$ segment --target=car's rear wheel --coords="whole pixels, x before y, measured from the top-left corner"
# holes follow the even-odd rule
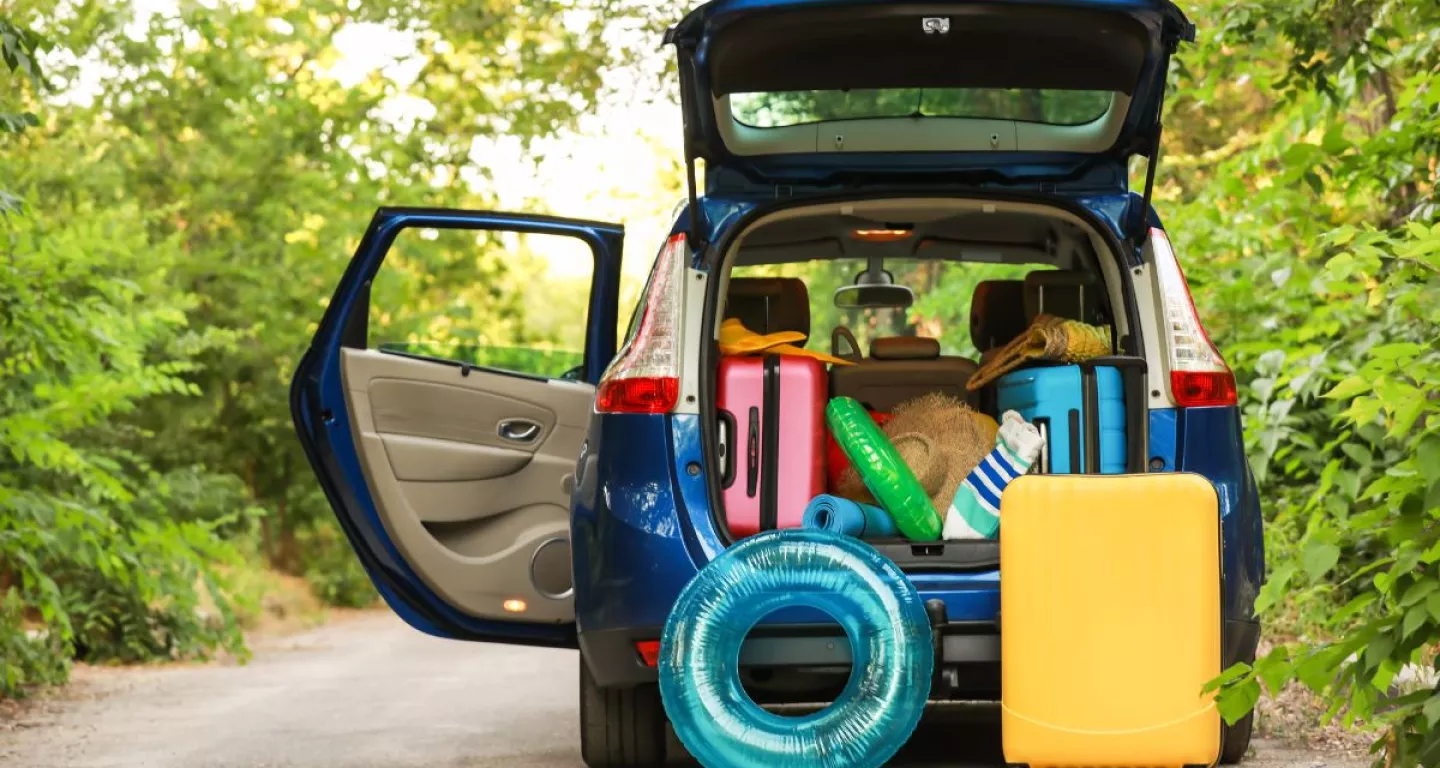
[[[1254,722],[1254,711],[1233,725],[1222,723],[1222,734],[1220,763],[1224,765],[1236,765],[1242,762],[1248,751],[1251,742]],[[1253,665],[1256,658],[1259,634],[1255,631],[1251,637],[1250,644],[1241,651],[1240,658],[1233,660]]]
[[[582,657],[580,663],[580,722],[582,759],[591,768],[638,768],[663,765],[665,761],[665,719],[658,686],[653,684],[621,689],[600,688]]]
[[[1226,765],[1235,765],[1241,763],[1245,757],[1251,741],[1254,718],[1253,712],[1233,725],[1225,724],[1223,727],[1221,756],[1220,763]]]

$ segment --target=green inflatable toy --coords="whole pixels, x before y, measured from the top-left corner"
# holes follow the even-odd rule
[[[831,399],[826,410],[827,422],[836,441],[852,463],[864,484],[892,517],[903,536],[913,541],[937,541],[941,535],[943,522],[916,476],[901,458],[895,447],[857,401],[848,397]]]

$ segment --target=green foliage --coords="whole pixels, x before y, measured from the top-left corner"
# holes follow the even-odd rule
[[[1431,665],[1440,634],[1440,538],[1440,218],[1435,189],[1440,130],[1440,8],[1429,2],[1310,2],[1297,4],[1269,1],[1203,4],[1197,14],[1210,34],[1181,58],[1178,87],[1167,121],[1167,162],[1159,205],[1177,238],[1200,309],[1241,379],[1248,448],[1266,506],[1271,575],[1256,604],[1281,642],[1272,653],[1217,680],[1222,711],[1232,722],[1247,713],[1261,694],[1295,680],[1322,695],[1331,717],[1377,729],[1376,751],[1388,765],[1408,766],[1440,759],[1440,692],[1397,681],[1404,669]]]
[[[7,610],[0,614],[0,642],[21,652],[3,657],[5,693],[15,693],[23,683],[55,680],[65,658],[129,660],[199,656],[218,646],[238,651],[241,643],[220,567],[234,551],[214,534],[215,522],[188,521],[169,516],[173,490],[142,453],[150,432],[128,420],[148,399],[193,397],[199,391],[185,376],[195,370],[192,354],[225,341],[225,334],[190,330],[185,312],[196,299],[167,285],[167,272],[184,256],[176,241],[150,242],[143,232],[144,215],[132,205],[116,205],[104,210],[56,204],[51,212],[66,224],[56,229],[40,218],[14,219],[0,279],[0,369],[7,385],[0,392],[0,510],[0,583],[8,585]]]
[[[369,605],[375,592],[341,536],[294,438],[288,407],[288,380],[336,281],[378,204],[493,208],[476,148],[494,137],[519,137],[521,148],[586,114],[617,51],[600,36],[608,19],[635,10],[621,0],[501,2],[495,0],[182,2],[152,15],[124,3],[14,0],[0,19],[0,137],[0,214],[0,279],[0,625],[0,696],[62,679],[70,659],[98,662],[205,656],[219,649],[244,654],[239,624],[258,608],[248,557],[308,578],[325,599],[343,605]],[[390,77],[386,68],[340,77],[340,37],[354,30],[378,28],[414,44],[403,65],[414,77]],[[466,297],[526,280],[530,261],[463,262],[424,274],[424,288],[434,296]],[[477,301],[474,327],[526,328],[514,341],[541,350],[554,349],[564,317],[530,316],[518,302]],[[417,326],[400,339],[433,340]]]
[[[732,99],[732,107],[738,121],[758,127],[771,127],[840,119],[929,116],[999,119],[1070,125],[1087,123],[1104,114],[1111,104],[1112,93],[1100,91],[980,88],[895,88],[737,94]]]
[[[0,61],[4,62],[10,72],[22,76],[31,88],[37,91],[45,86],[44,76],[37,56],[50,48],[50,43],[32,31],[17,26],[4,17],[0,17]],[[18,134],[30,127],[39,126],[39,118],[35,113],[27,110],[16,112],[11,109],[23,109],[18,105],[9,103],[17,97],[10,95],[0,101],[0,138],[7,134]],[[0,218],[21,210],[20,198],[0,187]]]
[[[335,526],[326,524],[300,531],[297,535],[303,575],[317,596],[325,603],[341,607],[360,608],[374,604],[378,596],[371,580],[342,534]]]
[[[26,629],[27,602],[21,597],[19,590],[12,588],[0,596],[0,696],[16,696],[36,685],[62,683],[69,677],[69,649],[58,634],[36,629]]]

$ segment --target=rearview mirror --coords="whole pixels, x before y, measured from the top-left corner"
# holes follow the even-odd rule
[[[876,309],[909,308],[914,302],[914,293],[908,286],[892,284],[858,284],[839,287],[834,293],[834,305],[841,309]]]

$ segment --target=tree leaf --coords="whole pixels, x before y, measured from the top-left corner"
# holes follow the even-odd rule
[[[1313,539],[1305,548],[1302,558],[1303,567],[1308,576],[1313,580],[1318,580],[1331,570],[1338,563],[1341,551],[1338,546]]]
[[[1410,586],[1405,592],[1399,604],[1403,608],[1415,605],[1440,588],[1440,583],[1433,578],[1423,578]]]
[[[1403,621],[1402,632],[1402,639],[1408,640],[1412,634],[1423,626],[1429,618],[1429,613],[1426,605],[1415,605],[1406,613]]]
[[[1416,458],[1417,468],[1426,479],[1435,480],[1440,480],[1440,434],[1431,433],[1424,436],[1416,447]]]
[[[1251,666],[1243,662],[1235,664],[1223,671],[1221,675],[1207,682],[1201,692],[1209,692],[1214,691],[1243,677],[1252,670]]]
[[[1293,670],[1290,660],[1288,650],[1282,646],[1273,650],[1268,654],[1256,660],[1254,667],[1257,676],[1264,684],[1266,689],[1273,695],[1279,693],[1285,683],[1293,674]]]
[[[1261,691],[1259,682],[1253,679],[1222,689],[1217,695],[1216,702],[1218,711],[1227,723],[1233,725],[1241,720],[1253,710],[1259,699]]]
[[[1357,376],[1349,376],[1323,395],[1327,399],[1344,399],[1351,398],[1362,393],[1369,392],[1373,386],[1370,382]]]

